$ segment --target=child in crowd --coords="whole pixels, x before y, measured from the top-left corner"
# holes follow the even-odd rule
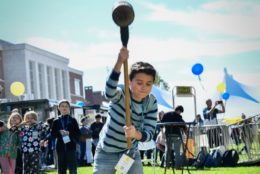
[[[16,113],[12,113],[9,117],[8,122],[6,127],[4,124],[5,123],[1,121],[0,124],[0,159],[1,167],[3,171],[4,174],[14,174],[15,170],[17,154],[17,150],[19,146],[20,141],[19,140],[19,136],[17,132],[18,131],[12,130],[13,126],[20,124],[22,121],[22,119],[19,113],[17,111]]]
[[[42,138],[43,140],[47,127],[47,126],[41,123],[37,123],[38,118],[38,114],[37,113],[33,111],[28,111],[30,112],[26,112],[24,116],[24,120],[19,127],[18,130],[21,131],[22,144],[21,151],[22,149],[23,163],[23,173],[29,174],[32,173],[39,173],[40,165],[39,167],[40,153],[40,148],[43,144]]]
[[[51,131],[51,136],[55,138],[57,138],[56,148],[58,160],[58,173],[61,174],[66,174],[67,167],[69,169],[70,173],[71,174],[76,174],[77,172],[77,163],[76,150],[76,146],[79,141],[81,133],[80,134],[79,126],[76,119],[70,115],[70,105],[69,101],[65,100],[61,100],[58,105],[58,109],[61,115],[56,119],[53,122],[52,128]]]

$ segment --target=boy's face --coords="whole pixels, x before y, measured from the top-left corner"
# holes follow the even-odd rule
[[[130,83],[130,89],[132,93],[132,97],[137,101],[140,101],[148,95],[150,94],[152,88],[153,82],[153,76],[145,74],[146,73],[137,73]]]
[[[96,120],[96,122],[100,122],[101,118],[102,117],[97,117]]]
[[[70,107],[65,101],[63,104],[62,102],[59,106],[59,108],[58,108],[61,114],[62,115],[66,115],[70,114]]]

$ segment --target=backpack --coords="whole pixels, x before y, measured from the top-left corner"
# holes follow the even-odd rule
[[[206,162],[208,157],[210,156],[208,152],[207,153],[206,149],[202,149],[198,154],[198,155],[194,163],[193,164],[194,167],[198,169],[203,169],[205,165],[205,161]]]
[[[217,150],[213,151],[211,155],[212,155],[214,162],[215,166],[213,167],[217,167],[221,166],[222,162],[222,160],[223,156],[219,150],[218,148]]]
[[[220,166],[222,162],[222,158],[221,154],[218,149],[214,149],[216,150],[211,151],[207,159],[206,160],[204,165],[206,166],[204,167],[216,167]]]
[[[224,154],[223,153],[222,161],[222,165],[226,167],[235,166],[236,166],[237,162],[238,162],[239,158],[238,152],[234,149],[229,149],[231,150],[226,150]]]

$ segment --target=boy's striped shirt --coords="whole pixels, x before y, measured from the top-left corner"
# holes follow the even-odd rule
[[[120,74],[113,71],[109,77],[106,83],[106,96],[110,101],[107,120],[100,134],[100,139],[98,147],[100,147],[107,152],[119,152],[127,150],[127,144],[123,128],[125,125],[125,99],[124,90],[118,87],[118,82]],[[146,97],[143,101],[139,102],[131,98],[130,104],[131,124],[135,126],[136,129],[142,133],[142,139],[138,141],[143,141],[150,141],[153,137],[156,125],[157,113],[157,101],[155,97],[151,94]],[[132,142],[132,147],[137,149],[138,142],[137,140],[133,139]]]

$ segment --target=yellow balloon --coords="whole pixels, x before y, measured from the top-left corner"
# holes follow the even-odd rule
[[[11,93],[15,96],[22,96],[20,95],[24,94],[25,90],[24,84],[20,82],[13,82],[10,87],[10,89]]]
[[[223,93],[225,91],[226,87],[225,83],[221,83],[217,85],[217,91],[221,93]]]

